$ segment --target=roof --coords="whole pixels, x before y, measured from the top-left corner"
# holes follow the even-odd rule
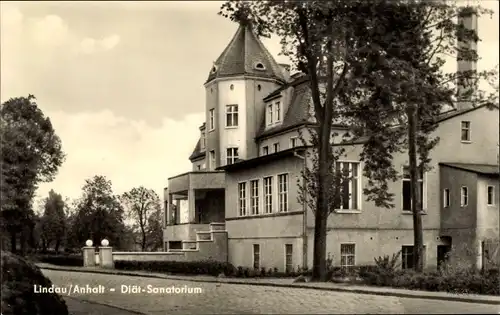
[[[440,165],[447,166],[453,168],[471,172],[478,174],[485,175],[499,175],[500,173],[499,171],[500,169],[499,165],[479,164],[457,163],[439,163]]]
[[[254,167],[280,159],[286,157],[294,156],[296,152],[302,152],[308,147],[304,146],[300,146],[293,148],[277,152],[270,154],[261,156],[247,160],[238,160],[237,162],[223,166],[217,168],[217,170],[222,170],[228,172],[234,171],[238,171],[244,169],[248,169]]]
[[[485,107],[489,109],[496,109],[500,108],[497,105],[489,103],[486,103],[481,105],[462,110],[459,110],[455,109],[442,113],[437,120],[437,123],[450,119],[454,117],[462,115],[476,110]]]
[[[201,139],[199,139],[192,153],[189,158],[192,161],[205,156],[206,154],[205,152],[201,152]]]
[[[245,74],[275,79],[286,83],[286,80],[282,68],[275,60],[255,34],[250,26],[241,23],[238,29],[229,44],[215,62],[210,72],[206,84],[216,78],[223,77],[228,77],[238,75],[245,75]],[[260,62],[265,68],[260,70],[254,67]]]
[[[264,100],[270,99],[274,96],[280,95],[281,91],[288,89],[286,88],[294,87],[294,89],[290,103],[286,112],[283,118],[283,122],[278,126],[266,129],[265,117],[262,121],[256,136],[256,139],[271,135],[291,129],[295,127],[300,126],[309,122],[309,112],[308,107],[311,97],[308,79],[302,77],[276,90],[267,96]]]

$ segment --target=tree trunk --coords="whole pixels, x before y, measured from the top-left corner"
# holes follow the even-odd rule
[[[423,249],[423,236],[422,225],[421,210],[422,206],[420,201],[419,180],[420,173],[417,163],[416,143],[417,127],[417,110],[416,105],[411,104],[408,109],[408,122],[409,126],[408,131],[409,159],[409,167],[411,187],[411,201],[413,218],[414,246],[413,251],[414,267],[417,272],[423,272],[423,261],[422,257]]]
[[[60,242],[61,244],[60,239],[57,239],[55,243],[55,253],[58,254],[59,252]]]
[[[17,251],[17,233],[14,231],[10,231],[10,235],[11,251],[12,253],[16,253]]]
[[[326,243],[327,229],[328,207],[328,198],[326,198],[327,191],[326,186],[328,185],[327,178],[329,162],[329,140],[328,124],[325,122],[321,128],[319,133],[318,154],[318,194],[317,207],[315,215],[315,225],[313,257],[312,281],[326,281],[327,272],[326,267]]]
[[[23,228],[20,233],[20,254],[23,258],[26,254],[26,230],[27,229]]]
[[[142,236],[141,245],[141,250],[144,251],[146,250],[146,234],[145,230],[143,226],[141,226],[141,232]]]

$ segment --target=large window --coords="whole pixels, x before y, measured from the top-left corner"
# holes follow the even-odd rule
[[[237,127],[238,125],[238,105],[226,105],[226,127]]]
[[[468,205],[468,187],[464,186],[462,187],[461,188],[461,207],[464,207]]]
[[[413,256],[414,256],[413,249],[415,247],[411,246],[402,246],[402,269],[413,269],[414,265]]]
[[[463,141],[467,142],[471,140],[470,131],[470,121],[462,121],[461,124],[461,141]]]
[[[487,204],[490,205],[494,205],[495,203],[495,198],[494,191],[495,187],[493,186],[487,186]]]
[[[359,210],[359,192],[360,186],[359,170],[360,164],[356,162],[336,162],[336,171],[343,175],[341,176],[340,189],[340,199],[338,210]]]
[[[256,269],[260,269],[260,244],[253,244],[253,268]]]
[[[412,211],[413,207],[411,201],[411,185],[409,167],[403,167],[402,190],[402,205],[403,211]],[[418,187],[422,209],[424,208],[424,177],[421,171],[418,175]]]
[[[273,105],[271,104],[270,103],[267,107],[267,125],[272,125],[273,123]]]
[[[247,197],[246,186],[246,182],[243,182],[238,184],[238,190],[239,196],[238,200],[239,210],[239,215],[241,216],[245,216],[247,213]]]
[[[282,119],[282,114],[283,116],[281,104],[278,100],[277,102],[270,104],[267,105],[266,121],[268,126],[275,124],[281,121]]]
[[[250,182],[251,196],[251,211],[252,215],[258,215],[259,213],[259,180],[253,180]]]
[[[280,174],[282,175],[278,175],[278,204],[279,212],[287,212],[288,210],[288,174]]]
[[[272,184],[273,182],[272,177],[265,177],[264,180],[264,185],[265,205],[265,213],[272,213],[273,205],[273,200],[272,195],[273,191]]]
[[[238,148],[234,147],[232,148],[228,148],[227,151],[227,159],[226,163],[227,165],[232,164],[234,164],[239,157],[238,154]]]
[[[215,129],[215,109],[210,109],[209,112],[209,129],[210,131]]]
[[[341,244],[341,268],[346,269],[348,269],[354,266],[355,266],[355,244]]]
[[[288,274],[292,272],[293,272],[293,245],[291,244],[285,244],[285,272]]]

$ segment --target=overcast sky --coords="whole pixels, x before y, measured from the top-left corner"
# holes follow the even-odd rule
[[[84,180],[98,174],[107,176],[111,180],[116,193],[121,193],[139,185],[154,189],[160,196],[167,183],[167,178],[189,170],[191,166],[188,158],[199,136],[199,127],[204,121],[204,83],[214,61],[229,42],[237,28],[235,24],[217,15],[221,2],[168,2],[10,2],[1,2],[1,102],[13,97],[35,95],[42,110],[52,121],[57,133],[61,137],[67,158],[55,180],[40,187],[39,195],[45,196],[50,188],[70,198],[79,197]],[[493,17],[484,17],[479,22],[480,36],[483,40],[478,49],[483,59],[479,62],[479,69],[492,68],[498,64],[499,54],[498,1],[482,1],[484,6],[495,10]],[[288,62],[284,57],[279,57],[280,46],[277,38],[264,40],[266,46],[279,62]]]

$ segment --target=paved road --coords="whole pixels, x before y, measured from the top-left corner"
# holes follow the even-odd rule
[[[47,270],[43,270],[44,274],[50,278],[55,285],[68,288],[71,284],[74,290],[75,285],[96,287],[101,284],[107,292],[94,294],[74,293],[67,300],[76,299],[115,306],[145,314],[157,315],[164,314],[254,314],[273,313],[302,314],[306,313],[325,314],[339,313],[350,314],[404,313],[411,314],[439,313],[472,314],[500,314],[500,306],[457,302],[404,298],[336,292],[294,288],[283,288],[247,285],[205,283],[136,277]],[[173,286],[180,288],[200,288],[203,293],[171,293],[146,293],[131,294],[121,293],[121,285],[140,286],[145,289],[149,285],[155,288],[164,288],[168,291]],[[110,288],[115,288],[115,292],[110,292]],[[68,303],[70,310],[72,303]]]

